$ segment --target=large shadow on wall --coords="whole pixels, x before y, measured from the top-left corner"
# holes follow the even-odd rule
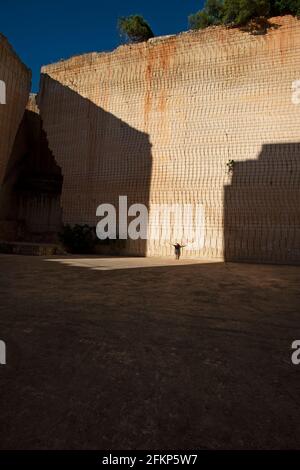
[[[101,204],[106,203],[112,204],[117,210],[119,206],[119,196],[128,196],[128,206],[136,203],[143,204],[149,209],[149,198],[152,164],[151,146],[148,134],[136,130],[123,121],[73,90],[43,73],[41,80],[41,89],[38,99],[40,110],[50,147],[63,173],[63,184],[61,202],[63,214],[63,222],[70,224],[88,224],[95,227],[101,218],[96,216],[97,207]],[[121,240],[110,244],[108,251],[116,254],[145,255],[147,247],[146,240]],[[108,252],[104,244],[100,252]],[[119,219],[117,214],[117,228]]]
[[[39,241],[47,242],[56,240],[57,233],[61,227],[61,219],[60,198],[62,183],[62,177],[60,169],[56,163],[52,154],[49,149],[47,140],[38,111],[26,109],[15,139],[0,193],[0,215],[1,235],[5,240]],[[32,104],[35,104],[33,99]]]
[[[285,144],[268,144],[263,146],[258,159],[235,163],[233,168],[231,185],[224,188],[224,252],[226,261],[237,261],[296,264],[300,264],[300,143],[287,143]]]

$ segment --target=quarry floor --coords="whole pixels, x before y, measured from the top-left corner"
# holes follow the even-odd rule
[[[138,259],[68,257],[53,258],[7,255],[0,255],[0,339],[6,342],[8,364],[0,366],[1,391],[0,396],[0,448],[5,449],[219,449],[300,448],[300,367],[291,363],[291,343],[300,337],[300,267],[216,263],[159,259]]]

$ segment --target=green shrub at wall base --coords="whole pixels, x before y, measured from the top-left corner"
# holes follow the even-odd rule
[[[93,253],[95,246],[97,242],[97,238],[95,232],[95,228],[90,226],[86,224],[82,225],[77,224],[73,226],[66,224],[68,225],[64,225],[62,230],[59,234],[59,238],[61,242],[64,246],[68,252],[75,254],[84,254]]]

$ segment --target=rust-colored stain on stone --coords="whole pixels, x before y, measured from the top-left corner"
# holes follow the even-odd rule
[[[151,110],[152,104],[152,77],[153,63],[155,59],[153,58],[151,54],[149,54],[148,62],[146,67],[145,80],[145,84],[146,90],[144,104],[144,127],[146,130],[148,122],[148,117]]]
[[[158,109],[163,114],[166,108],[167,100],[166,94],[167,92],[164,82],[167,78],[171,62],[176,52],[176,38],[172,38],[167,43],[151,44],[150,45],[147,52],[147,63],[145,76],[146,88],[144,111],[144,124],[146,129],[147,126],[149,115],[153,107]],[[155,78],[155,74],[159,74],[162,84],[158,93],[153,93],[153,81]],[[162,115],[160,119],[163,119]]]

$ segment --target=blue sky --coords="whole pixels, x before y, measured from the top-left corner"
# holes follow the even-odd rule
[[[32,69],[33,75],[32,91],[38,91],[39,75],[41,65],[49,63],[78,54],[93,51],[104,51],[114,49],[120,42],[116,27],[117,17],[137,13],[143,15],[150,24],[156,35],[165,35],[187,30],[187,16],[192,13],[202,8],[203,1],[199,0],[112,0],[106,1],[92,0],[0,0],[0,31],[7,37],[22,60]]]

